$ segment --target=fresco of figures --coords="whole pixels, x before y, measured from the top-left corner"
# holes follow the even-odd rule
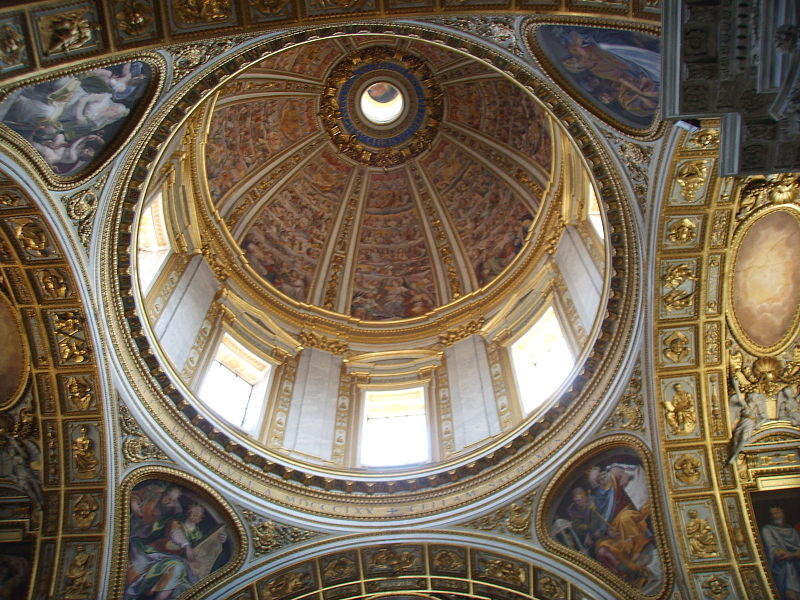
[[[535,44],[541,49],[550,65],[600,115],[606,115],[632,129],[646,129],[652,124],[658,113],[661,80],[660,65],[660,43],[658,37],[644,33],[612,29],[563,25],[542,25],[535,30]]]
[[[409,50],[422,56],[428,60],[435,71],[440,72],[449,65],[464,60],[463,56],[448,49],[428,43],[413,41],[409,46]]]
[[[241,181],[254,170],[262,168],[274,156],[318,130],[314,98],[261,98],[257,101],[220,107],[215,112],[210,126],[205,153],[207,178],[212,198],[216,203],[237,183]]]
[[[328,66],[336,61],[336,57],[344,55],[345,51],[334,40],[322,40],[311,44],[307,44],[284,51],[266,59],[256,67],[256,71],[263,70],[303,74],[304,79],[308,77],[319,80],[323,77]]]
[[[463,102],[449,104],[449,119],[466,125],[513,148],[525,155],[532,158],[548,172],[551,158],[551,142],[548,123],[545,111],[518,86],[504,79],[494,78],[454,84],[448,87],[449,96],[455,98],[464,98]]]
[[[488,170],[446,140],[437,145],[424,162],[427,171],[446,207],[472,265],[479,286],[484,286],[495,278],[512,260],[521,249],[533,220],[532,213],[520,197]]]
[[[257,216],[247,231],[241,245],[250,264],[257,273],[289,297],[298,301],[306,301],[310,285],[319,262],[324,242],[328,237],[352,168],[336,158],[332,151],[325,150],[307,163],[276,195],[269,204]]]
[[[0,121],[27,140],[41,156],[55,174],[65,176],[76,175],[92,166],[119,135],[141,103],[152,78],[151,66],[141,60],[124,63],[63,76],[15,90],[0,104]]]
[[[751,500],[757,528],[760,533],[760,546],[774,585],[778,593],[778,600],[792,600],[800,597],[800,488],[751,492]]]
[[[366,213],[361,225],[357,265],[351,302],[351,313],[354,317],[367,320],[379,320],[414,317],[430,312],[437,304],[430,257],[424,238],[423,229],[405,170],[372,175],[367,193]]]
[[[123,596],[125,600],[142,600],[156,598],[160,600],[173,600],[209,574],[224,566],[233,556],[230,528],[221,515],[221,511],[206,494],[174,482],[158,479],[146,479],[133,488],[130,499],[130,525],[128,543],[128,565]]]
[[[646,474],[641,460],[635,451],[623,448],[606,451],[582,462],[572,468],[555,492],[555,496],[548,507],[548,523],[550,536],[560,544],[591,559],[642,593],[651,595],[659,589],[663,580],[661,560],[653,537],[652,509]]]

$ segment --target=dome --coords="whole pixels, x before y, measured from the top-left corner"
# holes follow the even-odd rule
[[[532,92],[489,63],[445,47],[409,37],[354,34],[313,40],[262,55],[203,99],[161,155],[157,177],[151,179],[139,219],[136,244],[140,295],[156,348],[200,415],[256,452],[308,468],[388,476],[452,466],[507,439],[548,410],[582,367],[598,331],[600,308],[606,293],[605,236],[593,179],[568,134]]]
[[[417,318],[491,284],[515,261],[540,210],[553,166],[550,124],[544,109],[524,89],[479,61],[426,43],[355,36],[342,40],[316,41],[265,59],[223,87],[210,104],[204,163],[209,198],[255,274],[265,283],[265,292],[369,322]],[[396,115],[384,123],[374,122],[367,111],[380,105],[367,93],[380,87],[391,91]]]

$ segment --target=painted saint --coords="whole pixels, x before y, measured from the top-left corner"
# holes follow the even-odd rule
[[[130,498],[130,528],[128,569],[125,582],[124,599],[129,600],[172,600],[209,574],[226,564],[232,556],[231,542],[228,538],[228,527],[208,500],[201,495],[180,484],[162,480],[146,480],[135,486]]]

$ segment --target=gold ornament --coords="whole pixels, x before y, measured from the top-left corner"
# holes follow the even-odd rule
[[[691,161],[685,163],[678,169],[677,176],[677,181],[681,188],[681,196],[689,202],[694,201],[697,192],[702,186],[708,171],[707,165],[705,161]]]
[[[87,494],[83,494],[76,499],[73,508],[73,520],[80,529],[87,529],[93,524],[99,508],[98,504],[92,495]]]
[[[686,244],[695,240],[697,235],[697,226],[690,218],[683,218],[670,225],[668,239],[677,244]]]
[[[704,581],[701,586],[707,597],[713,600],[726,600],[730,594],[729,586],[725,580],[717,576],[712,576]]]
[[[710,558],[719,556],[719,546],[714,532],[707,520],[700,517],[695,509],[690,509],[687,514],[690,520],[685,525],[685,530],[690,550],[692,554],[695,558]]]
[[[71,376],[66,381],[67,397],[70,403],[76,410],[85,411],[89,409],[93,397],[92,390],[85,378],[79,378],[75,376]]]
[[[679,331],[676,331],[664,339],[664,345],[666,346],[663,352],[664,357],[674,363],[682,362],[689,356],[688,338],[685,334]]]
[[[88,435],[88,425],[81,425],[79,429],[80,434],[73,442],[72,446],[73,456],[73,460],[77,477],[81,479],[90,479],[96,476],[99,465],[99,461],[94,451],[94,442]]]
[[[90,569],[94,556],[88,553],[84,545],[77,545],[76,552],[66,572],[67,583],[64,589],[64,599],[86,599],[90,583]]]
[[[42,32],[42,39],[48,39],[48,45],[44,53],[47,57],[60,52],[68,53],[85,45],[92,39],[92,29],[97,29],[97,25],[90,22],[86,17],[89,11],[80,10],[43,18],[40,24],[40,28]]]
[[[679,383],[675,383],[673,387],[675,391],[670,401],[664,401],[664,406],[666,410],[666,419],[674,435],[684,435],[693,432],[697,423],[697,416],[693,398],[691,394],[683,388],[683,384]]]
[[[184,22],[189,24],[200,23],[216,23],[227,20],[230,15],[230,11],[231,7],[230,0],[178,0],[176,7],[179,16]]]
[[[387,548],[381,548],[372,557],[370,566],[379,569],[388,569],[395,573],[411,570],[417,566],[417,557],[407,551],[399,553]]]
[[[482,575],[488,577],[494,578],[514,586],[523,586],[526,581],[526,574],[523,568],[507,561],[495,559],[489,560],[480,560],[482,567]]]
[[[691,484],[697,483],[701,478],[700,468],[701,464],[699,459],[695,455],[689,454],[683,454],[673,463],[673,468],[675,476],[678,480],[684,483]]]

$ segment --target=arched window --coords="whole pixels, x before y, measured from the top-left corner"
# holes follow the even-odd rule
[[[260,358],[246,348],[230,335],[226,333],[222,337],[215,354],[206,370],[198,392],[198,397],[214,412],[231,424],[251,434],[256,434],[262,419],[265,401],[269,388],[269,381],[272,370],[272,364]]]
[[[559,322],[557,314],[551,304],[524,334],[511,345],[511,358],[520,400],[524,414],[529,414],[543,404],[556,390],[566,378],[574,366],[575,359]]]
[[[376,467],[409,465],[430,460],[430,438],[426,410],[425,387],[418,387],[392,390],[367,389],[363,391],[363,416],[359,454],[359,463],[364,466]]]

